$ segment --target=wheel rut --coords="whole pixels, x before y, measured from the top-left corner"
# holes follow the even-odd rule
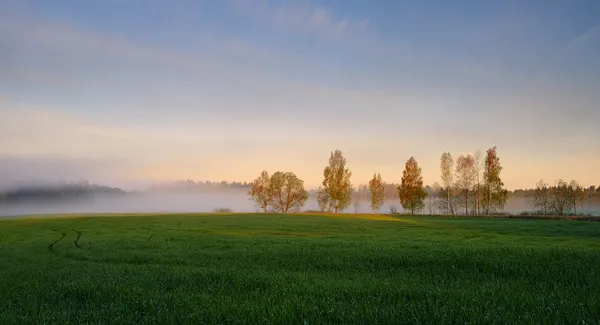
[[[82,232],[78,231],[79,230],[74,230],[77,234],[77,236],[73,243],[74,243],[75,247],[78,247],[76,248],[81,249],[81,247],[79,243],[80,238],[81,240]]]
[[[59,242],[64,239],[67,235],[67,233],[63,232],[61,232],[61,237],[55,241],[49,244],[48,246],[48,250],[52,252],[54,251],[54,246]],[[52,231],[60,232],[61,231],[55,230]]]

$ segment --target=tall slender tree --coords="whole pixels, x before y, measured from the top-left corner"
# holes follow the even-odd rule
[[[378,212],[383,204],[384,200],[384,195],[385,185],[383,182],[380,174],[374,174],[372,179],[369,182],[369,190],[371,198],[370,205],[372,209],[374,214]]]
[[[494,147],[487,150],[485,159],[484,170],[484,193],[483,202],[486,207],[487,214],[490,215],[493,210],[502,210],[507,201],[508,191],[503,188],[504,185],[500,177],[500,174],[503,168],[500,163],[500,160],[497,154],[497,148]]]
[[[463,195],[463,205],[465,209],[465,215],[469,214],[468,213],[469,201],[469,194],[471,190],[476,179],[476,163],[474,158],[470,154],[465,156],[461,155],[457,160],[456,172],[457,178],[457,186],[461,191]]]
[[[446,152],[442,154],[440,167],[441,171],[441,178],[446,190],[447,202],[447,209],[448,213],[454,214],[454,208],[451,199],[451,194],[453,183],[454,176],[453,173],[453,169],[454,161],[451,154]]]
[[[421,211],[424,207],[424,200],[427,195],[423,185],[422,171],[414,157],[411,157],[406,163],[400,187],[398,188],[400,201],[404,209],[410,210],[413,215],[416,211]]]
[[[352,185],[350,179],[352,174],[348,168],[346,168],[346,160],[340,150],[336,150],[330,154],[329,165],[324,170],[324,179],[322,183],[324,188],[329,195],[335,214],[343,210],[348,207],[351,203]]]

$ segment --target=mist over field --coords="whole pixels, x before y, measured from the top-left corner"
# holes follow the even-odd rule
[[[192,213],[213,212],[217,209],[222,208],[230,209],[234,212],[260,212],[249,199],[247,193],[242,191],[234,191],[230,192],[176,193],[154,193],[148,192],[130,193],[118,196],[110,195],[97,195],[72,201],[62,202],[57,201],[47,202],[24,202],[4,205],[0,205],[0,218],[10,218],[34,215],[70,214],[151,213]],[[519,198],[509,198],[504,211],[511,214],[518,214],[524,211],[532,211],[532,206],[530,200]],[[358,207],[352,205],[343,211],[347,213],[373,213],[368,202],[360,201]],[[390,213],[390,208],[395,207],[399,213],[405,212],[398,200],[386,200],[379,213]],[[310,197],[301,211],[313,211],[319,209],[315,197]],[[580,208],[581,213],[592,213],[597,214],[600,210],[600,204],[595,206]],[[421,214],[430,214],[429,203],[427,202]],[[431,211],[435,214],[440,214],[435,207]]]

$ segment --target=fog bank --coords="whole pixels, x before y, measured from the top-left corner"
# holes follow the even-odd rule
[[[10,218],[30,215],[67,214],[124,213],[189,213],[212,212],[218,208],[227,208],[237,212],[259,212],[252,201],[248,200],[248,195],[243,191],[231,191],[229,192],[164,193],[142,192],[116,196],[112,195],[96,195],[77,200],[57,202],[39,202],[35,201],[9,204],[0,204],[0,218]],[[512,214],[533,210],[529,201],[522,198],[510,198],[506,204],[505,211]],[[358,208],[353,204],[343,212],[349,213],[372,213],[367,201],[360,201]],[[399,213],[404,212],[399,200],[386,200],[379,213],[390,213],[390,209],[393,205]],[[315,198],[311,197],[306,203],[302,210],[318,210],[318,205]],[[577,210],[583,213],[593,212],[597,215],[600,211],[600,207],[595,206],[591,207],[583,207]],[[422,214],[430,214],[429,201],[427,200]],[[439,212],[435,208],[431,210],[434,214]],[[457,213],[462,214],[464,210],[459,209]]]

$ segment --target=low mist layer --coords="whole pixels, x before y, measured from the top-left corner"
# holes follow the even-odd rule
[[[0,217],[13,217],[44,214],[81,214],[104,213],[182,213],[213,212],[217,209],[222,208],[230,209],[235,212],[259,212],[245,192],[239,191],[237,192],[215,193],[143,193],[127,194],[119,196],[109,195],[97,195],[72,201],[62,202],[57,201],[45,202],[28,202],[0,205]],[[507,213],[516,214],[532,209],[530,200],[519,198],[509,198],[505,209]],[[372,213],[367,201],[359,201],[358,205],[353,205],[345,210],[346,213]],[[399,200],[386,200],[380,212],[389,214],[394,207],[399,213],[404,212]],[[319,209],[315,197],[310,197],[302,211],[313,211]],[[582,208],[582,213],[600,213],[600,205]],[[434,207],[430,209],[428,202],[421,214],[439,213]]]

